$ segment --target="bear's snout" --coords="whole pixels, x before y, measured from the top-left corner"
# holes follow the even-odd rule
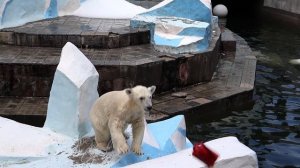
[[[149,112],[152,108],[152,106],[148,106],[146,107]]]

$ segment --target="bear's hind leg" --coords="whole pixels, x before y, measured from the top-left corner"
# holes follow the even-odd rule
[[[112,150],[112,146],[110,134],[108,127],[107,129],[103,129],[95,131],[95,139],[97,146],[97,148],[103,151],[110,151]]]

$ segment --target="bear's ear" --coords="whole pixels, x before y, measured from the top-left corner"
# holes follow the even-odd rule
[[[132,90],[130,88],[126,88],[128,89],[125,89],[125,91],[127,95],[131,95],[132,94]]]
[[[152,94],[155,92],[156,88],[156,86],[152,85],[154,86],[148,87],[148,89],[151,93]]]

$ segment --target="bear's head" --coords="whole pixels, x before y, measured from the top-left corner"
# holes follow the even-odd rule
[[[147,88],[148,87],[138,85],[133,88],[127,89],[125,89],[126,94],[135,102],[140,106],[140,108],[144,109],[146,111],[150,111],[152,108],[152,96],[156,88],[156,86],[152,86]]]

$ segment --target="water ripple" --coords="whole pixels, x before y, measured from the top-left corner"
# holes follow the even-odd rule
[[[260,167],[300,167],[300,68],[289,64],[290,59],[300,58],[300,35],[299,28],[288,27],[289,31],[277,24],[276,26],[265,23],[261,25],[257,25],[257,20],[243,19],[230,22],[229,28],[244,37],[255,53],[257,53],[258,63],[256,70],[255,92],[254,96],[255,104],[251,110],[232,112],[231,115],[213,122],[209,121],[203,122],[189,128],[189,137],[194,143],[200,139],[204,141],[226,136],[236,136],[239,140],[252,149],[257,153]]]

